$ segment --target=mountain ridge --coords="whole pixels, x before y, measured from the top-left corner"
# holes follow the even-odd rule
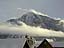
[[[33,26],[38,27],[39,26],[41,28],[49,29],[57,31],[63,31],[64,33],[64,25],[63,27],[64,23],[63,21],[54,19],[50,17],[49,16],[42,13],[38,12],[34,10],[30,10],[22,15],[21,16],[21,17],[14,19],[7,20],[8,24],[9,23],[15,24],[19,26],[23,24],[19,22],[24,22],[26,24],[30,26]]]

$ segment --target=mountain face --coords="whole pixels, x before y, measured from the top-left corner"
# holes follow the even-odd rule
[[[63,31],[64,33],[64,22],[59,22],[62,20],[57,20],[52,18],[47,15],[45,15],[39,12],[37,12],[34,10],[29,10],[31,11],[27,12],[20,17],[19,18],[7,20],[7,22],[15,25],[15,24],[19,26],[23,24],[20,22],[23,22],[28,25],[31,26],[33,26],[47,29],[58,31]]]

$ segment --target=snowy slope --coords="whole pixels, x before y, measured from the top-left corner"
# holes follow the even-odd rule
[[[11,19],[6,22],[16,25],[20,25],[19,26],[23,24],[20,22],[24,22],[26,25],[31,26],[38,27],[42,28],[49,29],[57,31],[63,31],[64,33],[64,21],[62,20],[60,20],[54,19],[45,14],[41,13],[31,9],[32,10],[29,10],[25,13],[22,15],[21,16],[21,17],[15,19]]]

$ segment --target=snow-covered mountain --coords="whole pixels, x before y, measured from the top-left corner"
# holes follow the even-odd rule
[[[23,24],[20,22],[23,22],[27,25],[37,27],[48,29],[58,31],[63,31],[64,33],[64,20],[59,20],[52,18],[45,14],[38,12],[34,10],[30,10],[28,11],[22,15],[21,16],[21,17],[14,19],[7,20],[7,22],[15,25],[15,24],[19,26]]]

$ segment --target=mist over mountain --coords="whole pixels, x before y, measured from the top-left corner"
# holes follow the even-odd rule
[[[29,10],[22,15],[21,16],[21,17],[15,19],[11,19],[7,20],[7,23],[9,23],[13,25],[16,25],[21,26],[22,24],[22,22],[29,26],[39,27],[42,28],[56,31],[60,31],[64,32],[64,20],[58,20],[48,16],[48,15],[38,12],[34,10]]]

